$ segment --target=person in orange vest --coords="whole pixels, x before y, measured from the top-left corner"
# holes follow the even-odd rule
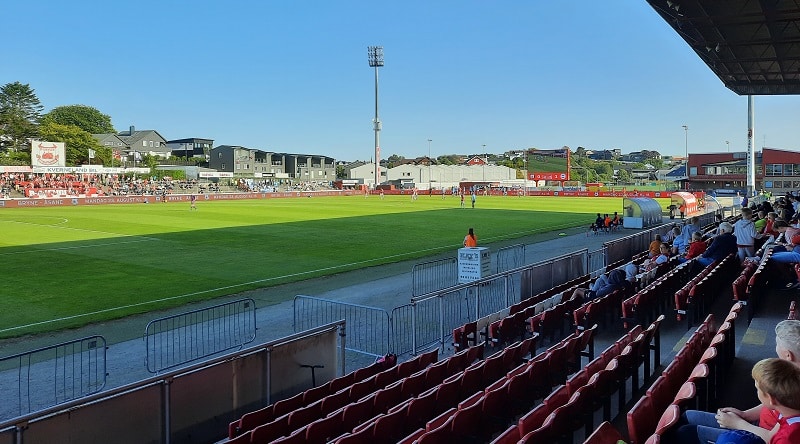
[[[686,207],[685,203],[681,203],[681,204],[679,207],[680,218],[684,220],[685,216]]]
[[[475,236],[473,228],[469,228],[468,233],[465,237],[463,242],[463,246],[466,247],[477,247],[477,237]]]

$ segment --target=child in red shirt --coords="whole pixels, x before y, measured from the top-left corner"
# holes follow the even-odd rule
[[[686,259],[691,259],[700,255],[706,250],[707,244],[702,239],[702,235],[699,231],[693,233],[686,255]]]

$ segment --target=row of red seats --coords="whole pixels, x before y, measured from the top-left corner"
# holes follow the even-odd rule
[[[317,401],[330,394],[335,393],[356,383],[360,382],[396,365],[396,359],[395,355],[388,355],[386,359],[356,370],[317,387],[309,389],[289,398],[278,401],[258,410],[246,413],[239,420],[229,423],[228,435],[231,439],[260,425],[264,424],[293,411]]]
[[[584,344],[593,343],[594,327],[580,335],[573,334],[555,345],[488,384],[483,391],[480,391],[438,417],[435,418],[400,442],[449,442],[453,440],[484,441],[501,430],[519,413],[529,410],[532,402],[543,397],[552,390],[553,384],[563,383],[569,368],[580,367],[581,348]],[[515,347],[507,347],[506,352]]]
[[[627,295],[626,289],[618,289],[609,294],[593,299],[579,307],[573,311],[573,322],[578,333],[591,325],[598,324],[602,326],[606,326],[609,316],[614,316],[616,309]]]
[[[550,297],[567,292],[571,294],[571,290],[585,284],[589,279],[589,275],[583,275],[543,291],[529,298],[525,298],[519,302],[514,304],[509,307],[509,314],[513,314],[519,311],[523,311],[529,307],[550,298]]]
[[[708,312],[710,306],[720,293],[720,289],[730,286],[741,267],[738,258],[735,254],[731,254],[714,266],[706,267],[707,272],[701,273],[702,277],[688,290],[688,294],[685,301],[686,305],[686,317],[688,324],[687,329],[696,322],[700,321],[702,314]]]
[[[746,262],[743,266],[739,274],[732,284],[732,289],[733,299],[747,305],[747,300],[749,296],[747,292],[748,287],[748,283],[758,267],[758,264],[754,262]]]
[[[772,249],[769,249],[763,253],[762,259],[748,281],[744,301],[748,307],[748,323],[753,318],[761,300],[760,295],[769,287],[770,281],[770,274],[767,269],[767,264],[772,254]]]
[[[738,260],[735,254],[731,254],[722,260],[714,262],[704,268],[690,280],[679,290],[675,292],[674,299],[676,318],[679,322],[688,319],[690,328],[694,318],[703,312],[695,309],[691,316],[689,312],[690,299],[695,288],[702,280],[707,279],[713,272],[716,277],[719,270],[730,271],[733,264],[738,267]],[[725,285],[716,288],[717,292],[721,288],[727,287],[727,282]],[[722,273],[726,278],[729,273]],[[722,285],[722,281],[718,284]]]
[[[522,386],[534,380],[524,371],[528,363],[528,353],[533,337],[505,349],[484,360],[474,363],[463,371],[443,381],[440,385],[433,387],[416,397],[401,403],[390,409],[384,414],[368,420],[364,425],[354,428],[351,433],[342,436],[336,441],[345,444],[354,442],[363,443],[406,441],[399,438],[408,436],[408,442],[418,439],[435,424],[437,415],[442,416],[438,421],[444,422],[454,413],[453,409],[458,405],[460,410],[472,404],[486,392],[492,392],[503,389],[492,395],[485,407],[492,405],[505,408],[506,395],[524,393]],[[393,424],[394,433],[385,430],[382,424],[387,422]],[[386,434],[391,434],[391,440],[385,441]],[[505,392],[506,386],[505,382],[509,382],[509,392]],[[459,418],[455,423],[459,423],[465,418]],[[473,406],[473,412],[478,408]],[[448,411],[448,415],[441,414]]]
[[[574,432],[581,428],[585,428],[585,435],[589,435],[593,428],[594,412],[602,408],[605,421],[610,419],[613,395],[617,392],[620,405],[625,405],[627,380],[638,379],[639,369],[646,366],[651,362],[650,351],[657,348],[652,342],[659,340],[658,330],[663,317],[643,331],[641,326],[637,326],[605,350],[544,399],[544,401],[519,419],[517,424],[510,427],[492,442],[499,444],[522,442],[572,442]]]
[[[716,329],[713,315],[708,315],[677,354],[674,359],[627,414],[628,433],[631,444],[652,444],[660,442],[660,437],[676,424],[683,409],[714,410],[718,390],[726,376],[726,369],[730,366],[735,354],[735,321],[743,305],[738,303],[733,305],[723,323]]]
[[[295,396],[275,403],[262,409],[245,414],[242,418],[229,424],[228,433],[230,439],[237,438],[236,442],[259,442],[274,439],[306,426],[311,422],[349,404],[351,399],[359,399],[387,385],[404,379],[437,361],[438,349],[429,352],[422,354],[411,360],[395,365],[391,361],[386,369],[375,373],[375,369],[379,370],[382,366],[374,364],[365,370],[361,369],[353,372],[352,382],[348,376],[335,379],[319,387],[309,389]]]
[[[622,301],[621,308],[621,316],[625,327],[632,324],[644,325],[665,311],[665,307],[669,304],[669,300],[674,293],[685,284],[689,276],[690,264],[686,263],[675,267],[649,284],[632,296]]]
[[[481,342],[480,336],[484,336],[491,345],[499,345],[504,346],[514,341],[518,338],[524,338],[525,330],[525,320],[536,314],[536,310],[541,310],[541,305],[546,301],[559,295],[563,298],[563,294],[572,294],[573,289],[585,284],[588,280],[588,274],[571,280],[544,291],[532,297],[524,299],[499,312],[484,318],[500,318],[490,322],[480,322],[484,320],[471,321],[453,330],[453,347],[458,351]],[[486,325],[484,331],[479,332],[479,325]]]

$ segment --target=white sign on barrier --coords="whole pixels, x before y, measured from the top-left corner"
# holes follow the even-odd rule
[[[491,274],[491,259],[490,250],[486,247],[467,247],[458,249],[458,282],[461,283],[473,282]]]

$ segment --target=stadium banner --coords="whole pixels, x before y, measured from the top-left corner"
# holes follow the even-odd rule
[[[33,173],[42,174],[124,174],[128,173],[149,174],[151,169],[144,167],[131,168],[109,167],[104,167],[100,165],[94,165],[90,166],[86,165],[85,166],[75,167],[33,167]]]
[[[542,180],[559,181],[566,181],[570,180],[570,151],[567,147],[561,149],[549,150],[532,149],[526,151],[526,156],[528,176],[528,180],[538,181]]]
[[[44,207],[49,206],[73,206],[119,204],[142,204],[180,202],[190,202],[191,194],[168,194],[166,197],[159,195],[102,196],[92,197],[60,197],[56,195],[68,190],[60,190],[48,189],[42,193],[36,192],[28,193],[35,197],[27,198],[0,199],[0,208]],[[350,195],[338,190],[328,191],[280,192],[270,193],[253,192],[239,193],[207,193],[201,195],[201,199],[207,201],[216,201],[285,198],[294,198],[301,197],[305,198]]]
[[[29,173],[33,172],[32,167],[28,166],[0,166],[0,173]]]
[[[60,206],[97,205],[114,204],[190,202],[192,194],[144,195],[81,197],[54,197],[53,189],[49,189],[44,193],[31,193],[37,197],[18,199],[0,199],[0,208],[10,208]],[[305,198],[335,196],[352,196],[357,194],[350,190],[333,190],[331,191],[257,192],[233,193],[206,193],[200,195],[202,200],[214,201],[285,198]],[[585,197],[637,197],[668,198],[673,194],[669,191],[576,191],[563,191],[544,190],[540,191],[528,191],[528,196]],[[702,199],[704,193],[694,193],[698,199]],[[68,190],[58,190],[63,193]]]
[[[210,172],[206,171],[202,171],[198,173],[198,177],[201,178],[232,178],[233,176],[233,172],[222,172],[212,171]]]
[[[31,142],[31,161],[33,167],[61,167],[65,166],[65,143],[61,142],[52,142],[33,140]]]

